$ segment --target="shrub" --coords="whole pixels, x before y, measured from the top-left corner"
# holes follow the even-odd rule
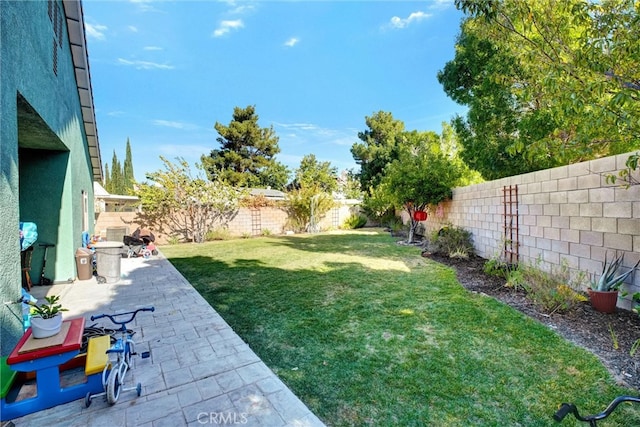
[[[328,193],[321,192],[316,188],[302,188],[289,191],[286,199],[284,208],[288,215],[287,228],[291,229],[297,232],[317,232],[319,222],[334,205],[333,197]]]
[[[394,217],[389,218],[385,224],[385,225],[391,233],[392,236],[402,236],[406,234],[407,227],[403,223],[401,219],[395,216]]]
[[[254,195],[249,194],[244,197],[240,199],[239,203],[241,207],[252,209],[259,209],[265,207],[276,207],[279,205],[276,201],[269,199],[264,195],[260,194]]]
[[[452,258],[463,259],[467,259],[469,258],[469,254],[466,248],[458,248],[449,254],[449,257]]]
[[[510,272],[507,285],[524,290],[527,294],[527,298],[531,299],[534,303],[547,313],[562,312],[570,311],[588,299],[579,291],[586,280],[585,272],[579,272],[572,275],[564,259],[559,267],[552,266],[548,271],[541,267],[541,262],[539,258],[534,265],[519,265],[517,269]]]
[[[501,277],[507,279],[510,272],[510,268],[508,264],[502,259],[498,257],[494,257],[485,262],[483,267],[483,271],[487,274],[493,276]]]
[[[224,240],[228,240],[232,237],[228,229],[221,227],[217,227],[219,228],[212,229],[207,232],[205,238],[206,241]]]
[[[526,280],[522,269],[516,267],[516,268],[508,270],[506,274],[506,281],[505,286],[518,290],[529,292],[530,288]]]
[[[365,226],[367,222],[367,217],[363,215],[359,214],[355,214],[350,216],[344,221],[342,228],[347,229],[356,229],[361,228]]]
[[[471,232],[459,227],[450,226],[446,226],[431,234],[430,243],[433,248],[433,252],[444,254],[450,257],[455,254],[457,258],[463,256],[467,257],[475,252],[474,251]]]

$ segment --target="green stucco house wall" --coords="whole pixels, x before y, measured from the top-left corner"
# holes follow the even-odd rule
[[[22,280],[19,226],[20,221],[36,223],[38,230],[38,239],[33,246],[31,276],[34,283],[39,283],[44,251],[40,243],[50,243],[56,245],[48,251],[45,276],[54,282],[71,283],[76,279],[75,250],[82,245],[83,230],[93,234],[93,181],[100,181],[102,172],[95,120],[81,3],[74,1],[14,1],[0,0],[0,240],[0,293],[1,355],[8,355],[23,332],[20,304],[14,303],[21,295]]]

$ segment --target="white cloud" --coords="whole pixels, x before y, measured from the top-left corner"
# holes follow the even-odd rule
[[[290,129],[294,131],[299,130],[308,131],[317,130],[321,129],[316,125],[308,123],[282,123],[274,122],[274,125],[277,126],[287,129]]]
[[[446,9],[452,6],[454,6],[454,1],[452,0],[433,0],[432,4],[430,5],[429,9],[435,9],[439,10]]]
[[[138,32],[138,28],[132,25],[129,25],[127,28],[132,32],[136,33]]]
[[[230,14],[244,14],[252,11],[255,10],[255,5],[249,4],[245,4],[241,5],[236,7],[236,8],[229,11]]]
[[[298,38],[294,37],[292,37],[285,42],[284,45],[288,47],[293,47],[297,44],[298,44],[300,40]]]
[[[160,51],[164,49],[162,47],[154,46],[145,46],[143,49],[147,51]]]
[[[236,30],[245,26],[242,20],[238,19],[239,20],[226,20],[222,21],[217,29],[213,33],[213,37],[219,37],[224,35],[228,33],[232,30]]]
[[[310,123],[282,123],[274,122],[274,127],[279,128],[284,128],[287,132],[287,136],[292,139],[318,143],[345,146],[343,145],[351,146],[354,141],[353,134],[358,132],[352,129],[344,130],[326,128]]]
[[[92,38],[99,40],[105,40],[105,31],[109,28],[106,26],[97,24],[93,25],[85,22],[85,30],[87,37]]]
[[[173,69],[176,67],[169,65],[165,64],[161,64],[148,61],[136,60],[127,60],[122,58],[118,58],[118,62],[121,64],[135,67],[137,69],[143,69],[147,70],[152,69]]]
[[[156,10],[152,4],[154,0],[129,0],[131,3],[136,4],[139,9],[146,12],[149,11],[154,11]]]
[[[189,123],[174,121],[163,120],[157,119],[158,120],[153,120],[153,124],[160,126],[173,128],[183,130],[194,130],[198,128],[198,126]]]
[[[336,136],[331,142],[335,145],[343,146],[347,146],[351,147],[354,143],[358,141],[357,138],[352,135],[357,135],[357,132],[353,134],[348,134],[340,136]]]
[[[392,17],[388,25],[389,27],[397,29],[402,29],[408,27],[411,23],[418,22],[429,18],[433,15],[431,14],[420,11],[411,13],[407,18],[401,18],[397,16]]]

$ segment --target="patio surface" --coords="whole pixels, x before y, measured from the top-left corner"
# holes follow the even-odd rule
[[[31,294],[37,298],[53,294],[60,295],[63,306],[69,310],[64,317],[85,317],[87,326],[96,325],[115,328],[109,321],[90,321],[90,315],[130,311],[140,307],[155,306],[155,312],[140,312],[129,328],[135,330],[136,352],[150,351],[150,358],[134,357],[133,369],[127,374],[127,385],[142,383],[142,395],[137,397],[135,391],[122,392],[116,405],[111,406],[101,397],[95,398],[88,409],[82,399],[12,420],[16,427],[40,425],[89,426],[138,426],[151,427],[172,426],[234,425],[275,427],[282,426],[320,426],[324,425],[279,379],[170,263],[160,254],[149,259],[135,258],[121,260],[121,279],[116,283],[98,284],[95,278],[70,284],[32,287]]]

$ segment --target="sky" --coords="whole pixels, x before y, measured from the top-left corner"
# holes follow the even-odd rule
[[[83,6],[92,85],[102,163],[110,168],[114,150],[119,161],[125,162],[126,140],[130,140],[135,179],[144,182],[147,173],[164,170],[161,156],[173,162],[182,157],[194,170],[201,157],[220,147],[214,123],[229,124],[235,107],[255,106],[259,127],[274,127],[281,152],[275,158],[295,171],[304,155],[314,154],[318,161],[329,162],[340,171],[347,169],[359,170],[350,151],[360,132],[367,130],[366,117],[381,111],[389,112],[409,130],[441,132],[442,124],[466,110],[447,97],[437,79],[437,74],[454,55],[454,46],[462,15],[453,5],[453,0],[395,1],[304,1],[219,1],[83,0]]]

